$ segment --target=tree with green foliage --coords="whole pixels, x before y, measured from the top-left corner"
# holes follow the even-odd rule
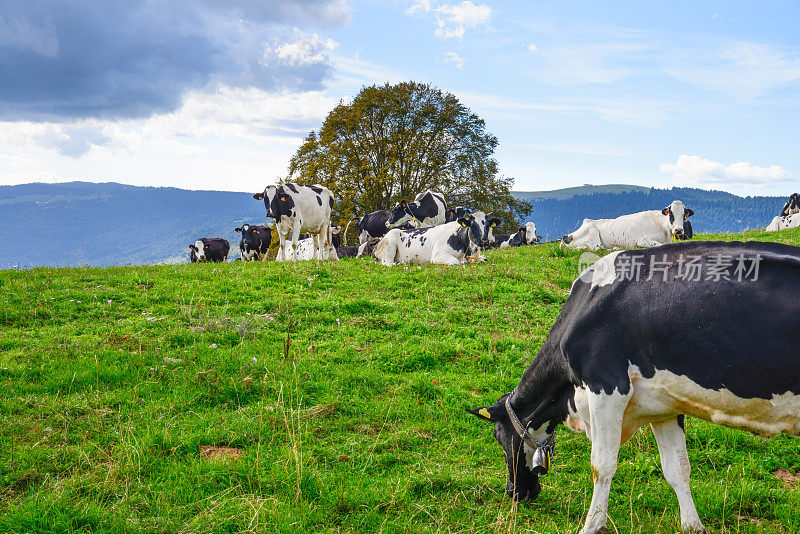
[[[449,204],[492,212],[502,218],[509,230],[518,226],[518,217],[530,213],[531,205],[513,197],[510,190],[514,180],[498,174],[498,165],[492,154],[499,143],[496,137],[485,131],[485,122],[451,95],[427,84],[404,82],[400,84],[364,87],[350,103],[340,102],[328,115],[318,132],[312,131],[290,161],[289,180],[305,184],[320,183],[333,190],[337,200],[333,214],[341,220],[392,206],[401,199],[412,200],[416,194],[429,189],[442,192]]]

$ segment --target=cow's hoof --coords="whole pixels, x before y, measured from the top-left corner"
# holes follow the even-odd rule
[[[591,530],[583,529],[578,533],[581,534],[607,534],[611,531],[605,526],[600,527],[602,528]]]

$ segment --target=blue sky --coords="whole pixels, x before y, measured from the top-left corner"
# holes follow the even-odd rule
[[[255,192],[285,174],[288,161],[308,130],[318,128],[330,108],[366,84],[411,80],[427,82],[453,93],[482,118],[501,143],[496,154],[502,173],[515,178],[517,190],[551,189],[589,183],[631,183],[664,187],[679,185],[718,189],[746,195],[787,194],[800,189],[800,4],[793,2],[691,2],[651,3],[545,2],[285,0],[93,0],[56,2],[0,0],[0,169],[0,184],[83,180]]]

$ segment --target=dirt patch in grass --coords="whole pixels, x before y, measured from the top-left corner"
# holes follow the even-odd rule
[[[789,486],[800,486],[800,473],[794,472],[784,469],[779,469],[773,473],[773,477],[774,476],[785,484]]]
[[[219,462],[224,461],[229,461],[238,459],[244,452],[243,450],[234,447],[207,445],[200,445],[200,452],[201,454],[206,460]]]

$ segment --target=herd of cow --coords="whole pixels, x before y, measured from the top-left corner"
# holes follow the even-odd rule
[[[417,195],[413,202],[400,201],[393,209],[384,209],[351,219],[344,228],[330,224],[334,198],[330,190],[320,185],[287,184],[267,187],[253,198],[264,201],[267,217],[274,220],[279,242],[276,260],[335,260],[346,257],[372,256],[383,264],[410,263],[458,264],[471,260],[484,260],[483,250],[496,247],[503,248],[534,244],[540,240],[534,223],[528,222],[515,233],[495,236],[493,231],[502,221],[481,211],[472,211],[463,207],[449,207],[442,194],[432,191],[426,191]],[[585,219],[579,228],[561,239],[563,246],[585,249],[650,247],[693,238],[692,224],[688,219],[694,212],[677,199],[662,210],[650,210],[622,216],[614,219]],[[273,239],[270,226],[245,224],[234,230],[241,235],[239,246],[242,261],[264,261]],[[226,262],[230,249],[228,241],[222,238],[202,238],[189,246],[191,262]],[[778,217],[767,227],[767,231],[800,226],[800,195],[793,194]],[[355,220],[359,243],[355,246],[344,246],[342,237]]]
[[[800,248],[770,242],[694,242],[675,245],[671,241],[691,239],[690,210],[677,200],[663,209],[632,214],[612,219],[584,220],[579,229],[561,239],[563,246],[581,248],[633,248],[610,253],[586,269],[573,284],[567,300],[541,348],[516,387],[493,404],[467,411],[494,424],[494,436],[505,452],[508,476],[506,490],[513,499],[535,499],[541,490],[539,478],[548,473],[558,425],[586,434],[592,445],[593,495],[581,534],[605,533],[611,482],[617,468],[619,449],[640,427],[650,424],[657,443],[664,475],[678,499],[682,529],[694,532],[706,532],[694,504],[689,482],[690,469],[684,426],[686,415],[766,436],[800,433],[800,318],[794,298],[800,278]],[[345,252],[332,244],[339,231],[329,225],[333,196],[325,187],[287,184],[269,187],[254,197],[264,200],[268,217],[273,218],[280,241],[278,259],[317,259],[369,253],[385,265],[402,262],[451,264],[483,259],[481,251],[488,247],[530,244],[538,240],[532,223],[510,236],[494,236],[492,231],[501,221],[482,212],[448,207],[441,195],[427,190],[412,201],[358,218],[359,246]],[[264,259],[271,238],[268,227],[244,225],[240,228],[242,259]],[[200,240],[192,246],[193,258],[225,258],[228,251],[227,241]],[[776,219],[800,219],[800,195],[794,194]]]
[[[400,201],[394,208],[376,211],[348,221],[343,233],[341,226],[331,226],[331,212],[334,200],[330,190],[320,185],[309,186],[288,183],[280,186],[268,186],[263,192],[254,194],[255,199],[264,201],[267,217],[274,220],[279,242],[276,260],[337,260],[344,257],[372,256],[387,265],[403,262],[457,264],[473,259],[483,260],[482,250],[527,245],[540,241],[534,224],[530,221],[513,234],[494,236],[493,231],[502,221],[481,211],[473,212],[462,207],[448,207],[443,195],[432,190],[418,194],[413,202]],[[235,229],[240,235],[240,252],[242,261],[264,261],[273,239],[270,226],[245,224]],[[230,251],[230,243],[222,238],[201,238],[190,246],[190,262],[226,262]],[[342,235],[347,233],[353,220],[357,222],[356,227],[359,238],[359,246],[343,246]]]

